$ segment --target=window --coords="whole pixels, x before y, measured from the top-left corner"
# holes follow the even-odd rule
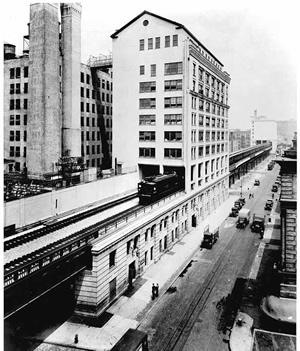
[[[204,137],[204,132],[203,131],[199,131],[199,142],[202,142]]]
[[[16,141],[20,141],[20,131],[16,131]]]
[[[182,79],[178,79],[180,80],[168,80],[164,82],[165,91],[169,91],[182,90]]]
[[[176,62],[174,63],[165,63],[165,75],[171,75],[178,74],[182,74],[183,70],[183,67],[182,62]]]
[[[164,107],[167,108],[178,107],[182,107],[182,97],[172,97],[170,98],[164,98]]]
[[[10,79],[14,79],[15,77],[15,70],[16,69],[12,68],[10,70]]]
[[[14,94],[14,89],[15,85],[14,84],[10,84],[10,94]]]
[[[80,89],[81,93],[81,97],[84,97],[84,88],[82,86]]]
[[[28,107],[28,99],[24,99],[23,103],[23,107],[26,111]]]
[[[101,80],[102,88],[103,89],[105,89],[105,80],[103,79]]]
[[[205,151],[206,156],[210,154],[210,146],[206,146],[206,153]]]
[[[116,262],[116,250],[115,250],[111,252],[110,251],[109,260],[109,266],[110,268],[114,266],[115,266]]]
[[[21,93],[20,88],[20,83],[17,83],[16,86],[16,94],[20,94]]]
[[[21,108],[20,99],[16,99],[16,109],[20,109]]]
[[[24,93],[28,93],[28,83],[24,83]]]
[[[23,119],[24,117],[24,125],[27,125],[27,115],[24,115]]]
[[[156,64],[151,64],[151,77],[156,76]]]
[[[156,37],[155,40],[155,48],[158,49],[160,48],[160,37]]]
[[[86,74],[86,83],[89,84],[90,84],[90,75],[88,74]]]
[[[146,66],[142,65],[140,67],[140,75],[144,75],[145,73],[145,67]]]
[[[12,146],[10,146],[10,150],[9,155],[10,157],[14,157],[14,147]]]
[[[142,109],[149,109],[156,108],[156,99],[154,98],[146,98],[144,99],[140,99],[139,102],[139,108]]]
[[[86,141],[89,141],[90,139],[90,135],[88,130],[86,133]]]
[[[144,49],[144,44],[145,46],[144,39],[140,39],[140,51],[143,51]]]
[[[84,74],[85,73],[81,72],[81,82],[84,83]]]
[[[167,158],[182,158],[182,149],[172,148],[165,148],[164,151],[164,157]]]
[[[139,141],[155,141],[155,132],[153,131],[140,131],[139,134]]]
[[[24,131],[24,140],[26,143],[27,139],[27,131]]]
[[[25,146],[23,149],[23,157],[26,157],[27,155],[27,149]]]
[[[156,121],[156,119],[155,115],[140,115],[139,118],[139,124],[142,125],[155,125]]]
[[[148,38],[148,50],[152,50],[153,48],[153,38]]]
[[[199,126],[203,126],[204,122],[204,116],[203,115],[199,115]]]
[[[139,148],[139,157],[154,158],[155,158],[155,148]]]
[[[202,175],[202,171],[203,163],[199,163],[198,166],[198,177],[200,178]]]
[[[209,142],[210,140],[210,131],[206,131],[206,141]]]
[[[89,149],[89,145],[87,145],[86,148],[86,155],[89,155],[90,154]]]
[[[204,101],[203,100],[199,100],[199,110],[202,111],[204,110]]]
[[[182,141],[182,132],[164,132],[164,140],[166,141],[170,141],[174,142],[178,141]]]
[[[15,78],[20,78],[20,71],[21,73],[20,67],[16,67],[16,74]]]
[[[18,145],[15,149],[15,157],[20,157],[20,148]]]
[[[88,103],[86,103],[86,112],[90,112],[90,107],[89,109],[90,104]]]
[[[166,125],[170,124],[177,125],[175,124],[181,125],[182,123],[182,114],[165,114],[164,117],[164,124]]]
[[[200,146],[198,149],[198,157],[203,157],[203,150],[204,150],[203,146]]]
[[[14,131],[10,131],[10,139],[8,140],[13,141],[14,141]]]
[[[10,115],[10,121],[9,125],[14,125],[14,115]]]
[[[10,101],[10,110],[14,110],[14,101],[12,98]]]
[[[170,36],[165,36],[165,47],[170,47]]]
[[[81,102],[81,112],[84,112],[84,102]]]
[[[16,125],[20,125],[20,115],[16,115]]]
[[[173,35],[173,46],[178,46],[178,35]]]
[[[86,97],[89,98],[90,98],[90,90],[88,89],[86,89]]]
[[[154,81],[150,82],[140,82],[139,85],[139,91],[140,93],[151,92],[155,92],[156,90],[156,82]]]

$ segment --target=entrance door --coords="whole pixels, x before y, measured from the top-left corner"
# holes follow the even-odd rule
[[[116,278],[115,278],[109,282],[110,297],[110,301],[112,301],[116,296]]]
[[[132,262],[129,266],[129,274],[128,278],[129,284],[131,287],[132,285],[133,280],[136,278],[136,275],[135,262]]]

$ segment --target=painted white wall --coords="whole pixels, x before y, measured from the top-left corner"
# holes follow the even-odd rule
[[[39,195],[4,203],[3,211],[4,215],[3,224],[6,226],[15,224],[17,228],[37,222],[51,217],[95,202],[100,201],[123,194],[129,191],[137,189],[138,177],[138,173],[136,172],[100,180],[93,182],[81,184],[76,186]]]

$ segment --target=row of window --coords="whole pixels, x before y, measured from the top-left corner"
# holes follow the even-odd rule
[[[139,134],[139,141],[155,141],[156,139],[156,132],[152,131],[140,131]],[[182,132],[180,131],[178,132],[164,132],[164,140],[167,141],[182,141]]]
[[[21,116],[19,115],[10,115],[10,123],[9,121],[10,126],[17,125],[21,125]],[[27,115],[24,115],[23,118],[23,125],[27,125]]]
[[[217,153],[221,153],[228,150],[228,146],[227,142],[226,144],[221,144],[209,146],[206,146],[204,150],[204,146],[199,146],[198,149],[198,157],[201,158],[205,156],[213,155]],[[182,149],[178,148],[165,148],[164,151],[164,157],[167,158],[182,158]],[[139,157],[151,158],[155,158],[155,148],[146,148],[141,147],[140,149],[139,147]],[[196,158],[196,147],[192,147],[191,150],[191,158],[194,159]],[[204,153],[205,150],[205,155]]]
[[[113,89],[113,83],[105,80],[106,79],[100,79],[98,76],[97,79],[97,86],[98,88],[102,87],[100,88],[110,91],[114,90]],[[81,83],[91,84],[91,77],[89,74],[85,74],[84,72],[81,72]]]
[[[182,62],[174,62],[172,63],[165,63],[164,68],[164,75],[171,75],[182,74],[183,72],[183,66]],[[150,67],[150,76],[152,77],[156,76],[156,64],[151,64]],[[145,65],[141,65],[140,68],[140,75],[144,75],[146,74]]]
[[[161,48],[161,39],[160,37],[156,37],[154,38],[148,38],[147,41],[147,48],[148,50],[157,49]],[[164,37],[164,47],[167,48],[171,46],[171,36],[169,35]],[[174,47],[178,46],[178,36],[177,34],[172,36],[172,46]],[[145,49],[145,39],[140,39],[139,42],[139,49],[140,51],[144,51]]]
[[[10,68],[10,79],[21,78],[21,67],[16,67],[14,68]],[[28,66],[24,66],[26,67],[23,67],[23,76],[24,78],[28,78]]]
[[[14,141],[20,141],[21,137],[21,131],[17,131],[19,130],[15,131],[10,131],[10,138],[9,140],[13,142]],[[27,142],[27,131],[24,131],[23,136],[23,141]]]
[[[225,84],[222,82],[218,80],[218,79],[208,72],[204,71],[204,70],[199,64],[198,69],[198,79],[199,83],[202,82],[204,82],[212,88],[214,88],[218,90],[223,93],[225,93]],[[193,77],[196,77],[196,72],[197,66],[196,62],[193,62]],[[228,88],[226,85],[226,92],[228,95]]]
[[[21,108],[21,100],[19,99],[11,99],[10,102],[10,110],[20,110]],[[28,99],[23,99],[23,109],[28,109]]]
[[[210,102],[206,101],[205,104],[205,112],[210,113],[216,114],[218,115],[225,116],[225,111],[227,115],[227,109],[225,110],[225,108]],[[192,97],[191,101],[191,105],[192,109],[197,109],[197,99],[198,101],[198,108],[200,111],[204,111],[204,100],[200,99],[195,98],[197,97]]]
[[[81,102],[81,112],[96,113],[96,106],[97,108],[97,113],[99,113],[102,115],[106,114],[107,115],[112,115],[112,106],[97,105],[88,103]]]
[[[17,84],[10,84],[10,94],[20,94],[21,92],[21,84],[19,83],[15,83]],[[28,83],[24,83],[23,86],[23,93],[28,93]]]
[[[113,99],[113,95],[111,94],[102,92],[101,97],[101,101],[111,103],[112,103]],[[90,97],[90,89],[81,87],[81,97],[91,98]],[[97,100],[99,100],[100,102],[100,91],[97,91]],[[95,99],[95,92],[96,91],[92,90],[92,99]]]
[[[182,107],[183,102],[183,98],[181,97],[167,97],[165,98],[164,99],[164,107],[167,108],[174,108]],[[141,98],[143,99],[139,99],[139,108],[142,109],[155,109],[156,107],[156,99],[154,98]]]
[[[11,157],[21,157],[21,148],[20,146],[10,146],[9,155]],[[23,155],[22,157],[26,157],[27,153],[27,150],[25,146],[23,149]]]
[[[90,126],[90,122],[91,120],[91,125],[92,127],[96,127],[96,118],[85,117],[81,116],[81,127],[83,127],[86,125],[88,127]],[[105,126],[107,128],[111,128],[112,126],[112,120],[108,118],[104,120]],[[97,127],[100,127],[100,120],[101,119],[97,118]],[[86,124],[84,126],[84,119],[86,122]]]

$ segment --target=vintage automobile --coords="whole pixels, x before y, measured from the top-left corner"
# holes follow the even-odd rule
[[[267,210],[271,211],[273,206],[273,200],[272,199],[268,199],[265,205],[264,209]]]

